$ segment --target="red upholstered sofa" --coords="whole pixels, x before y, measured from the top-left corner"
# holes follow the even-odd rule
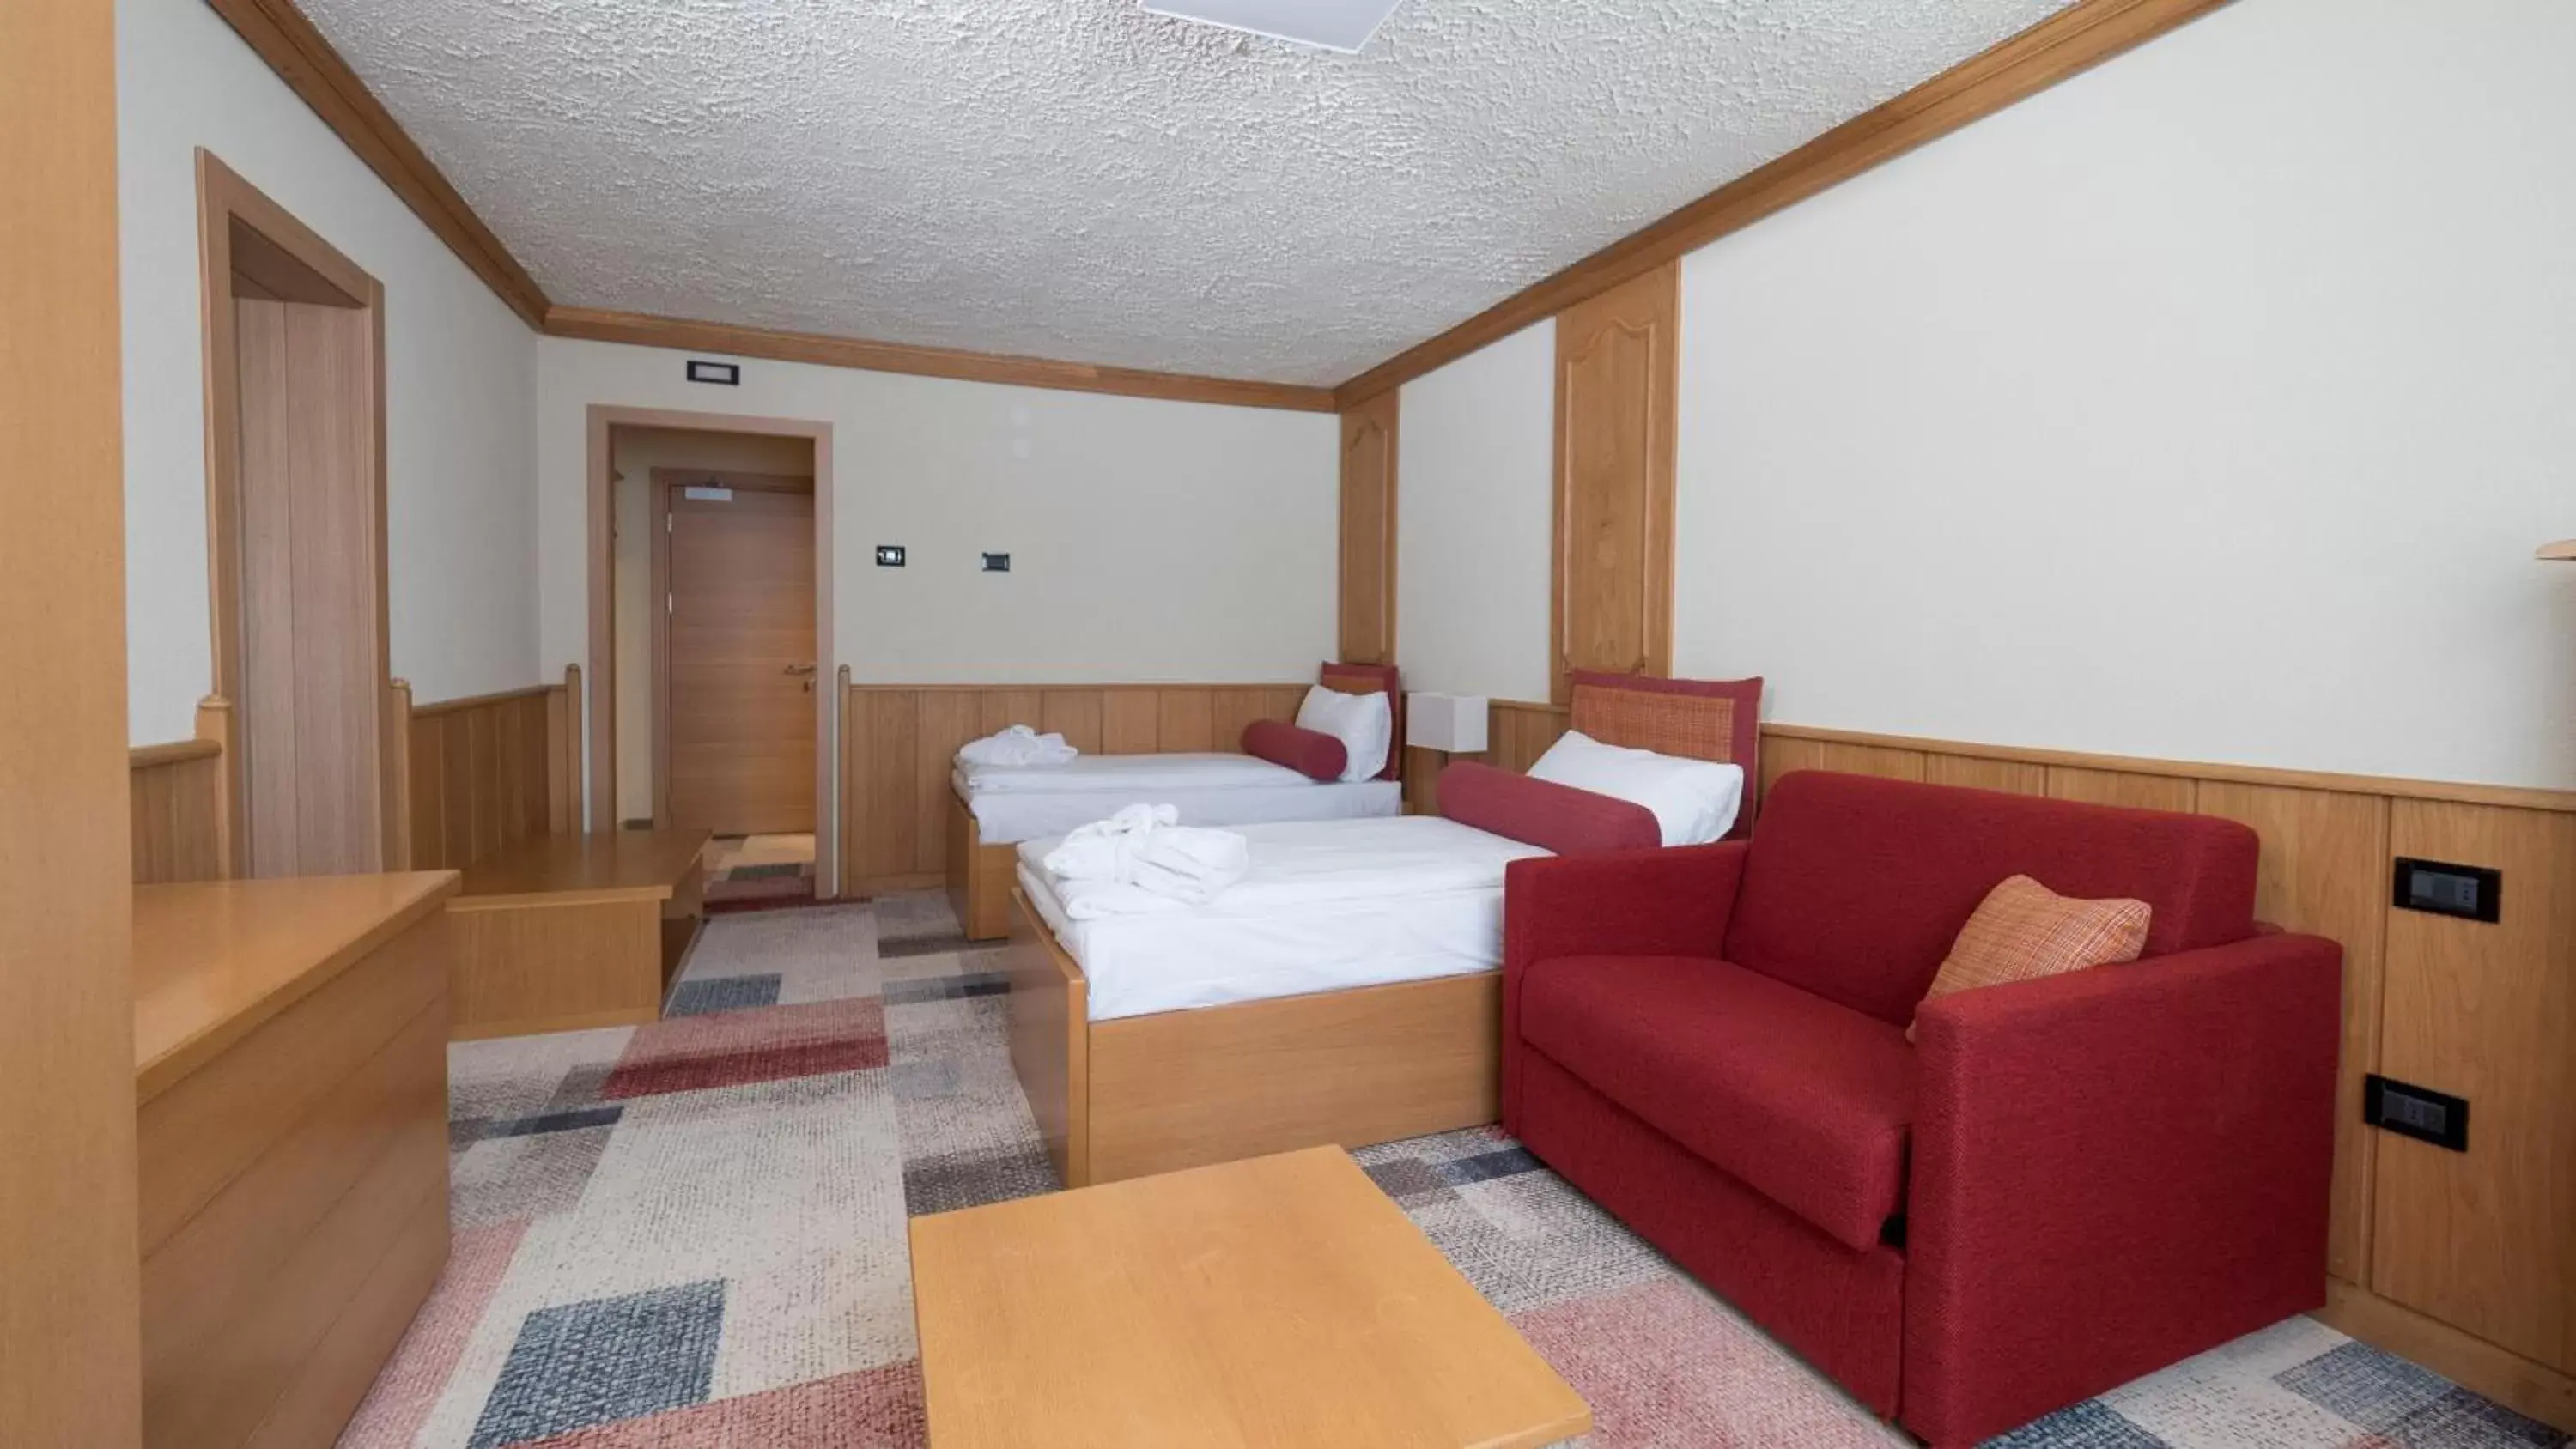
[[[2259,930],[2252,916],[2258,841],[2236,822],[1804,771],[1775,784],[1750,842],[1514,862],[1507,875],[1502,1074],[1503,1122],[1534,1154],[1882,1415],[1938,1446],[1970,1444],[2322,1302],[2342,963],[2335,942]],[[2141,961],[1947,996],[1922,1008],[1915,1044],[1904,1033],[1955,935],[1991,887],[2020,872],[2067,896],[2143,898],[2153,913]]]

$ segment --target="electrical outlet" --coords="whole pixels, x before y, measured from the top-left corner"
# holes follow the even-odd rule
[[[875,550],[875,562],[880,567],[901,568],[906,566],[906,549],[902,546],[878,545]]]
[[[985,552],[981,555],[983,572],[1009,572],[1011,568],[1011,555],[1006,552]]]

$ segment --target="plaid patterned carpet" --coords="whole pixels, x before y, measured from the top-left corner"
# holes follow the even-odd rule
[[[904,1236],[905,1216],[1044,1192],[1055,1184],[1004,1053],[998,981],[935,895],[712,920],[665,1022],[637,1028],[459,1045],[451,1049],[454,1255],[439,1288],[341,1442],[348,1449],[864,1449],[922,1444],[923,1424]],[[1362,1150],[1366,1170],[1595,1407],[1598,1446],[1907,1446],[1495,1131],[1473,1131]],[[1996,1440],[2010,1449],[2469,1449],[2568,1442],[2418,1368],[2298,1318]]]

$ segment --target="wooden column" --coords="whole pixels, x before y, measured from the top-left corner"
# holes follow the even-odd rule
[[[1341,413],[1339,616],[1339,658],[1343,663],[1383,665],[1396,661],[1396,598],[1397,458],[1400,392],[1390,389]]]
[[[0,633],[0,959],[10,995],[0,1019],[0,1385],[0,1443],[32,1449],[128,1449],[139,1442],[139,1303],[121,455],[114,18],[110,0],[0,5],[0,235],[8,238],[8,264],[0,269],[0,615],[13,623]]]
[[[1557,324],[1554,547],[1551,671],[1553,700],[1566,703],[1569,669],[1662,675],[1671,670],[1678,329],[1678,263],[1670,263],[1564,311]]]

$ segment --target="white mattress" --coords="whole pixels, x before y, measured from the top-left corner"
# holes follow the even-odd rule
[[[1484,971],[1501,964],[1503,870],[1510,861],[1549,852],[1437,817],[1416,817],[1248,825],[1251,867],[1246,879],[1206,906],[1084,921],[1070,920],[1039,862],[1052,840],[1022,845],[1018,876],[1022,890],[1089,978],[1088,1015],[1094,1021]]]
[[[1137,803],[1174,805],[1184,825],[1231,827],[1281,821],[1341,820],[1393,816],[1401,813],[1401,788],[1395,781],[1318,782],[1294,770],[1248,756],[1219,754],[1084,755],[1060,766],[956,767],[951,780],[977,821],[981,838],[987,844],[1016,843],[1064,834]]]

